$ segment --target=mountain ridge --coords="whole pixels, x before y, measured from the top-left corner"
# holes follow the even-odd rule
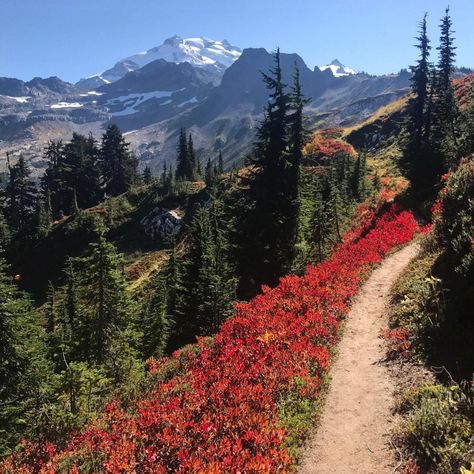
[[[159,46],[151,48],[146,51],[134,54],[118,61],[113,67],[93,76],[79,80],[75,85],[82,90],[99,87],[116,81],[122,78],[128,73],[141,68],[156,60],[163,59],[169,62],[177,63],[188,62],[194,66],[207,69],[214,72],[213,80],[217,84],[224,70],[240,57],[241,49],[232,45],[226,40],[218,41],[206,37],[184,38],[176,35],[167,39]]]

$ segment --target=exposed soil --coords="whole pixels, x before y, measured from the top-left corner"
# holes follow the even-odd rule
[[[407,265],[416,255],[419,249],[417,243],[412,243],[389,257],[373,273],[361,289],[346,321],[344,334],[338,348],[338,355],[330,372],[331,381],[322,415],[314,434],[303,451],[299,473],[335,474],[352,473],[364,474],[373,473],[381,474],[394,472],[399,462],[399,457],[391,442],[391,431],[398,419],[394,413],[395,396],[397,392],[398,380],[386,362],[386,350],[380,336],[380,330],[388,328],[391,286]]]

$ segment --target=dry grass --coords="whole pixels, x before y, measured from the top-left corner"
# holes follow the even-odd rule
[[[385,120],[391,115],[402,110],[405,106],[409,96],[405,96],[379,108],[371,117],[358,124],[348,127],[343,130],[343,137],[347,137],[351,133],[375,122],[380,119]]]

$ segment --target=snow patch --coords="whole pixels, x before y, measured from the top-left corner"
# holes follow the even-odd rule
[[[7,99],[14,100],[19,103],[27,103],[29,99],[31,99],[32,98],[28,96],[24,96],[16,97],[12,96],[0,95],[0,97],[3,97]]]
[[[190,99],[177,105],[177,107],[182,107],[187,104],[191,104],[199,102],[198,101],[196,97],[194,97]]]
[[[104,94],[96,91],[88,91],[90,92],[80,94],[81,97],[96,96],[100,96]]]
[[[108,100],[106,104],[109,106],[121,106],[126,107],[122,111],[112,112],[112,115],[117,116],[123,116],[130,115],[134,114],[138,112],[137,108],[143,103],[151,99],[159,99],[169,97],[174,93],[179,91],[152,91],[154,92],[140,93],[135,93],[123,96]],[[160,105],[164,105],[172,101],[167,101]]]
[[[59,102],[59,103],[51,105],[50,108],[53,109],[73,108],[79,108],[84,107],[82,106],[84,105],[77,102],[68,103],[70,102]]]

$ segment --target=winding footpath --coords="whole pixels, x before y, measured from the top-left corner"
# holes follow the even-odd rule
[[[383,341],[379,338],[380,330],[388,327],[388,314],[390,299],[390,288],[407,265],[417,255],[418,247],[417,243],[412,243],[385,259],[381,266],[375,270],[360,291],[346,321],[344,334],[338,348],[338,354],[330,373],[331,381],[321,419],[312,437],[304,450],[299,470],[299,474],[341,474],[345,473],[374,474],[392,473],[398,462],[390,446],[390,433],[394,420],[393,412],[394,394],[396,383],[383,362],[385,355]]]

